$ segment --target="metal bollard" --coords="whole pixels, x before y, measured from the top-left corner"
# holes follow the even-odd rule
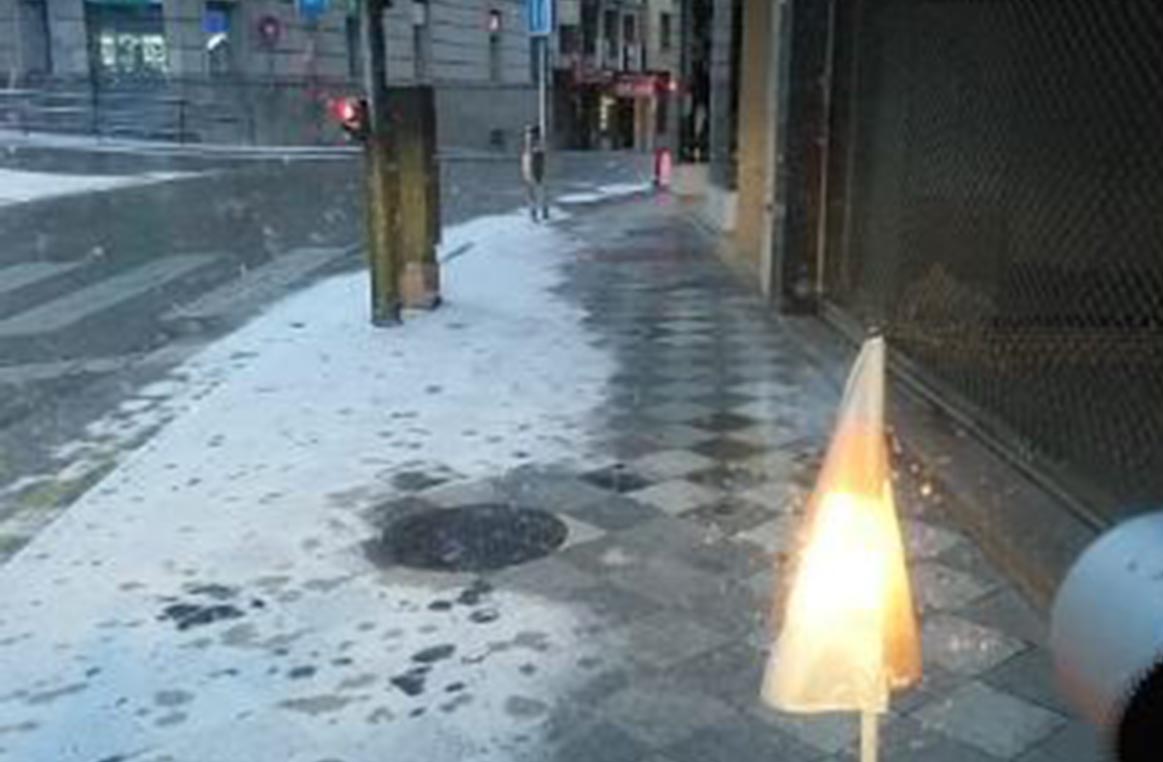
[[[1059,589],[1052,609],[1050,643],[1062,691],[1074,706],[1104,733],[1119,762],[1142,762],[1163,759],[1163,631],[1163,513],[1153,513],[1124,522],[1099,538],[1079,557]]]

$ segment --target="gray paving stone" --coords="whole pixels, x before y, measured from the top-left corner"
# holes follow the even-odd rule
[[[648,748],[632,734],[610,722],[598,721],[574,729],[568,733],[560,744],[550,752],[548,759],[552,762],[637,762],[649,753]]]
[[[702,527],[692,522],[669,516],[663,516],[617,533],[612,533],[598,541],[562,552],[563,558],[590,571],[598,571],[616,562],[619,554],[631,553],[645,555],[659,555],[685,559],[703,547],[722,540],[722,534],[712,527]]]
[[[711,459],[697,454],[685,449],[673,449],[650,454],[637,459],[628,464],[631,469],[642,474],[647,477],[662,480],[673,479],[696,471],[714,466],[715,462]]]
[[[720,500],[724,495],[721,491],[694,484],[684,479],[671,479],[640,490],[627,493],[630,498],[652,506],[671,515],[675,515],[696,509]]]
[[[929,663],[924,665],[921,680],[917,683],[893,694],[892,711],[899,714],[909,714],[924,705],[944,697],[965,682],[966,678],[951,672],[935,664]]]
[[[688,513],[685,517],[702,525],[712,527],[728,536],[733,536],[753,528],[767,521],[773,516],[769,508],[735,497],[727,497],[717,502],[704,506]]]
[[[800,492],[795,486],[781,481],[773,481],[746,489],[737,493],[737,497],[766,507],[774,511],[785,513],[791,513],[797,508],[800,498]]]
[[[554,511],[562,511],[594,502],[608,497],[609,493],[597,487],[584,483],[568,472],[544,471],[533,469],[519,469],[508,474],[498,482],[498,488],[506,498],[520,505]]]
[[[913,715],[925,728],[973,746],[1000,759],[1013,759],[1047,737],[1066,722],[1063,717],[1030,703],[977,682],[970,682],[957,689],[945,698],[924,706]]]
[[[664,514],[656,508],[622,496],[612,495],[594,502],[573,506],[560,511],[606,531],[620,531],[657,518]]]
[[[713,411],[706,406],[684,401],[680,402],[677,401],[651,407],[643,411],[644,415],[659,420],[672,423],[682,423],[708,414]]]
[[[1061,695],[1056,683],[1053,664],[1050,655],[1046,650],[1031,649],[1013,657],[980,677],[983,682],[994,688],[1007,692],[1065,715],[1072,714],[1072,709],[1069,704]]]
[[[989,591],[986,585],[980,583],[968,574],[934,562],[923,562],[912,566],[911,573],[915,602],[922,613],[931,610],[952,610],[959,609],[979,599]]]
[[[703,429],[699,429],[679,423],[651,426],[644,426],[643,432],[666,448],[676,448],[683,449],[714,439],[714,434]]]
[[[756,401],[744,404],[734,408],[732,412],[760,421],[769,421],[786,420],[791,412],[785,398],[781,396],[760,396]]]
[[[646,597],[621,587],[606,583],[574,592],[569,600],[576,608],[597,625],[603,627],[611,627],[650,615],[661,607]]]
[[[934,663],[954,673],[969,676],[980,674],[1007,660],[1027,647],[1024,642],[993,629],[984,627],[962,618],[946,614],[938,614],[928,618],[922,625],[923,653],[926,662]]]
[[[939,555],[937,559],[942,563],[970,574],[979,581],[988,585],[991,589],[995,589],[1009,586],[1009,582],[986,557],[983,551],[971,542],[966,542],[955,545],[947,551]]]
[[[920,723],[908,717],[898,717],[881,729],[879,736],[880,758],[889,762],[896,760],[904,762],[996,762],[996,758],[968,745],[927,729]],[[859,746],[853,746],[840,754],[835,762],[856,762],[859,754]]]
[[[692,688],[667,680],[643,680],[617,693],[599,707],[598,711],[604,718],[641,742],[656,749],[661,749],[685,739],[706,728],[726,723],[734,719],[736,712],[725,702]]]
[[[750,716],[739,715],[726,722],[702,730],[664,749],[666,755],[678,762],[740,762],[768,760],[780,762],[796,762],[809,760],[819,756],[816,752],[794,738]]]
[[[1113,752],[1109,749],[1107,741],[1094,728],[1080,721],[1071,721],[1059,730],[1035,746],[1019,758],[1019,762],[1112,762],[1114,758]]]
[[[966,540],[958,533],[931,523],[915,520],[903,521],[903,529],[909,558],[915,561],[930,560],[938,557]]]
[[[648,597],[661,605],[691,608],[702,601],[722,593],[724,582],[714,576],[698,570],[677,559],[655,556],[635,556],[629,562],[608,568],[600,577],[612,584]]]
[[[746,643],[732,640],[728,644],[700,654],[672,667],[666,672],[669,678],[715,695],[740,708],[745,708],[754,703],[759,693],[766,657],[764,652]]]
[[[967,618],[979,623],[1008,633],[1034,644],[1042,646],[1048,641],[1048,626],[1046,621],[1029,602],[1011,587],[1004,587],[964,608],[961,614]]]
[[[555,556],[550,556],[500,571],[491,578],[498,587],[510,587],[521,591],[556,599],[567,599],[575,593],[599,584],[597,577]]]
[[[729,635],[699,625],[686,616],[671,610],[665,610],[637,620],[609,631],[602,639],[613,648],[630,652],[632,658],[652,668],[664,670],[691,658],[727,643],[731,639]]]
[[[764,448],[739,439],[733,438],[728,435],[719,437],[692,447],[691,450],[719,461],[728,462],[735,462],[747,460],[762,452]]]
[[[790,515],[780,515],[747,531],[737,534],[736,539],[750,543],[760,548],[767,554],[773,556],[777,554],[790,552],[795,546],[801,523],[800,518]]]
[[[775,710],[756,702],[751,709],[752,715],[758,717],[784,733],[788,734],[804,745],[813,749],[822,754],[837,754],[857,741],[859,734],[859,720],[856,713],[796,714]]]

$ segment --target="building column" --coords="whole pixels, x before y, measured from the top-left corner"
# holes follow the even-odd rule
[[[49,31],[49,40],[53,73],[59,77],[72,78],[88,78],[90,71],[88,36],[85,20],[85,5],[83,0],[46,0]]]
[[[204,51],[205,37],[202,30],[202,19],[204,8],[204,0],[163,0],[163,14],[168,55],[169,75],[176,77],[200,77],[206,74],[206,56]]]
[[[742,0],[714,0],[711,21],[709,132],[710,183],[725,189],[734,188],[736,181],[732,150],[734,123],[732,116],[733,103],[737,102],[736,85],[732,72],[736,41],[733,35],[733,20],[734,8]]]
[[[761,247],[763,242],[767,149],[774,136],[768,106],[769,100],[775,96],[775,83],[770,80],[771,19],[776,7],[771,0],[744,0],[739,91],[738,138],[738,170],[737,174],[739,193],[737,227],[737,245],[749,270],[759,275]]]

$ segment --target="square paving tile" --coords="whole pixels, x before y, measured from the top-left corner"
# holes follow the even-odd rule
[[[717,696],[737,706],[744,707],[751,705],[759,694],[767,655],[760,650],[746,643],[733,640],[726,645],[700,654],[672,667],[667,673],[668,677]]]
[[[750,418],[754,421],[782,422],[786,425],[794,422],[796,413],[795,406],[789,403],[789,399],[785,394],[777,397],[760,397],[754,401],[740,405],[732,409],[733,413]]]
[[[763,379],[750,380],[734,385],[732,389],[742,394],[753,396],[759,399],[784,398],[794,392],[794,387],[782,381],[765,378]]]
[[[975,675],[990,670],[1028,647],[1024,642],[1000,632],[952,615],[938,614],[927,618],[922,627],[923,653],[925,660],[936,664],[954,673],[962,675]]]
[[[603,717],[646,745],[659,749],[677,743],[705,729],[732,721],[736,713],[730,706],[720,700],[695,689],[672,681],[656,680],[639,682],[616,694],[603,704],[598,711]]]
[[[616,539],[617,544],[646,555],[661,555],[686,560],[699,554],[703,549],[718,543],[723,539],[722,534],[712,527],[699,526],[693,522],[677,517],[666,515],[617,534]]]
[[[1048,736],[1065,723],[1065,719],[1056,714],[1006,693],[995,690],[979,682],[969,682],[943,699],[922,707],[913,715],[924,727],[973,746],[1001,759],[1013,759]]]
[[[745,541],[762,548],[767,555],[772,556],[781,553],[790,553],[796,545],[801,527],[801,521],[796,517],[784,514],[775,517],[759,525],[737,535],[735,539]]]
[[[608,497],[609,493],[595,486],[578,480],[571,472],[543,471],[531,468],[517,470],[506,475],[498,485],[504,497],[520,505],[552,511],[564,510]]]
[[[628,651],[632,659],[655,669],[666,669],[698,655],[719,647],[730,640],[730,636],[718,631],[703,627],[676,611],[666,610],[634,621],[624,626],[610,630],[601,639],[617,652]]]
[[[581,475],[581,480],[598,487],[618,493],[622,493],[643,488],[651,484],[652,480],[642,476],[622,463],[615,464]]]
[[[804,434],[788,424],[769,421],[760,421],[753,425],[730,432],[733,438],[764,448],[782,447],[801,438]]]
[[[694,568],[679,560],[670,558],[639,556],[629,563],[608,569],[605,573],[598,575],[605,581],[644,596],[664,606],[673,607],[683,607],[695,611],[705,601],[721,595],[723,587],[721,581],[711,575]]]
[[[716,528],[725,535],[732,536],[756,527],[772,518],[772,510],[766,507],[737,497],[729,496],[722,500],[702,507],[686,514],[685,517],[704,525]]]
[[[935,562],[922,562],[913,566],[911,572],[915,600],[921,611],[959,609],[982,597],[989,592],[989,588],[968,574],[953,569]]]
[[[990,686],[1063,714],[1072,714],[1072,708],[1061,695],[1058,687],[1051,658],[1049,652],[1041,649],[1031,649],[1013,657],[992,670],[980,676],[980,680]]]
[[[560,511],[607,532],[619,532],[665,515],[656,508],[622,496],[611,494],[608,498]]]
[[[694,484],[684,479],[672,479],[627,494],[633,499],[651,505],[668,514],[675,515],[686,512],[717,501],[722,498],[722,492]]]
[[[693,446],[689,449],[699,454],[721,461],[739,461],[747,459],[763,451],[765,448],[729,437],[718,437],[718,438]]]
[[[695,471],[705,469],[715,465],[715,461],[705,456],[699,455],[686,449],[673,449],[650,454],[634,460],[629,466],[635,471],[655,480],[673,479]]]
[[[960,543],[964,542],[964,538],[956,532],[928,523],[916,520],[905,521],[903,528],[908,549],[909,558],[917,561],[933,559],[950,550]]]
[[[647,597],[618,586],[604,582],[589,588],[573,591],[570,597],[571,606],[583,611],[587,618],[596,623],[601,627],[613,627],[646,616],[660,610],[660,606]]]
[[[675,423],[681,423],[708,415],[713,411],[708,407],[685,401],[676,401],[650,407],[643,411],[645,415],[660,421]]]
[[[748,761],[795,762],[810,760],[819,755],[791,736],[755,718],[744,715],[738,715],[728,721],[706,728],[666,748],[664,754],[678,762],[744,762]]]
[[[607,721],[591,722],[566,732],[562,741],[548,752],[550,756],[540,756],[548,762],[638,762],[649,754],[649,748],[631,734]]]
[[[1107,743],[1093,727],[1080,721],[1071,721],[1060,729],[1020,757],[1018,762],[1111,762],[1114,756]]]
[[[768,482],[765,474],[747,469],[736,463],[719,463],[709,468],[688,474],[684,477],[693,483],[719,490],[726,493],[742,492]]]
[[[762,505],[774,512],[792,515],[802,506],[808,496],[806,492],[801,492],[798,488],[788,483],[776,480],[763,483],[736,493],[737,497],[756,504]]]
[[[727,412],[722,412],[721,408],[716,408],[717,411],[709,415],[689,420],[688,423],[693,426],[717,433],[726,433],[751,426],[755,424],[755,420],[746,416]]]
[[[968,606],[961,612],[963,616],[980,624],[997,629],[1039,646],[1044,645],[1048,637],[1048,626],[1044,617],[1014,589],[1006,587],[998,590]]]
[[[709,441],[715,437],[712,432],[677,423],[644,425],[643,433],[667,449],[685,449],[697,444]]]
[[[968,745],[927,729],[920,723],[908,717],[896,717],[879,732],[880,758],[887,761],[896,760],[907,762],[997,762],[996,758]],[[842,753],[835,762],[857,762],[859,751],[858,744]]]
[[[760,703],[752,705],[752,714],[794,738],[801,743],[823,754],[835,754],[855,743],[859,736],[859,717],[852,713],[834,713],[803,715],[774,710]]]
[[[593,587],[600,583],[597,577],[555,556],[550,556],[499,571],[490,578],[499,588],[509,588],[553,598],[567,598],[578,591]]]

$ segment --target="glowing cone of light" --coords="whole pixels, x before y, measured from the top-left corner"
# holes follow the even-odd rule
[[[853,711],[862,713],[862,761],[871,762],[876,756],[876,715],[887,711],[890,691],[914,683],[921,675],[920,645],[902,541],[893,498],[884,429],[885,351],[883,338],[867,340],[848,380],[838,420],[807,514],[806,532],[786,604],[780,636],[768,662],[762,690],[763,700],[777,709],[801,713]]]

